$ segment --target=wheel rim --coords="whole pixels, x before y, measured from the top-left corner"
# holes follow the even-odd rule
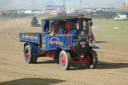
[[[87,64],[90,65],[92,64],[92,60],[90,56],[88,56],[87,60]]]
[[[90,69],[94,68],[94,66],[93,57],[92,59],[89,55],[87,62],[87,66],[88,64],[89,68],[92,68]]]
[[[28,50],[26,50],[25,53],[25,59],[28,63],[28,61],[30,54]]]
[[[92,50],[89,52],[89,54],[87,58],[87,65],[90,69],[94,69],[96,66],[98,61],[96,52]]]
[[[65,57],[63,56],[61,56],[61,63],[64,67],[65,63]]]
[[[27,60],[29,57],[29,51],[25,54],[27,55]]]

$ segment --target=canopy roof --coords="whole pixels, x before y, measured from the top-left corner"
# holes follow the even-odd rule
[[[62,21],[71,20],[75,20],[82,19],[86,21],[91,20],[93,20],[91,18],[87,18],[83,17],[85,18],[80,18],[77,16],[62,16],[60,17],[45,17],[41,20],[43,21],[44,20],[51,21],[49,20],[58,21]]]

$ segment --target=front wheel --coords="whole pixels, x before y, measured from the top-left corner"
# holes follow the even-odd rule
[[[36,63],[37,59],[37,56],[31,54],[31,50],[29,45],[26,45],[24,49],[24,53],[25,61],[28,63]]]
[[[87,62],[87,66],[91,69],[94,69],[97,65],[98,61],[98,57],[96,51],[92,50],[90,50],[88,54],[87,60],[88,58]]]
[[[71,58],[70,53],[63,50],[60,52],[59,58],[59,62],[62,69],[67,70],[70,68],[71,60]]]

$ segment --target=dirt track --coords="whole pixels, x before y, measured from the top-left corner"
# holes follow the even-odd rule
[[[97,45],[99,45],[101,49],[96,51],[98,52],[99,58],[99,63],[97,68],[92,70],[87,68],[86,65],[81,64],[77,65],[72,65],[71,70],[65,71],[60,68],[59,64],[53,63],[52,58],[46,57],[44,57],[38,58],[38,63],[36,64],[29,64],[25,63],[23,53],[23,43],[19,43],[19,32],[40,32],[41,28],[40,27],[36,28],[31,28],[30,24],[31,18],[22,18],[24,19],[0,20],[0,85],[49,85],[53,84],[64,85],[128,85],[128,46],[126,41],[121,47],[119,42],[115,43],[116,41],[111,42],[111,40],[104,41],[103,39],[98,39],[97,37]],[[95,31],[99,33],[101,32],[99,31]]]

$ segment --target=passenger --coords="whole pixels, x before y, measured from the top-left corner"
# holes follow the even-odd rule
[[[44,32],[47,34],[49,34],[49,22],[47,21],[44,27]]]
[[[49,34],[49,28],[47,27],[45,31],[46,34]]]

